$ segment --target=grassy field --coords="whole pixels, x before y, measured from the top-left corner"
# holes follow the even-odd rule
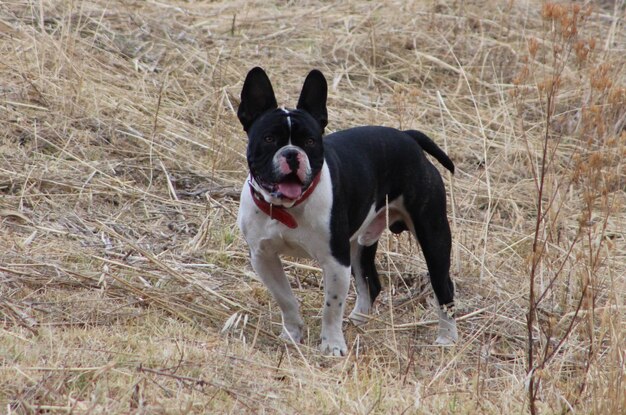
[[[626,37],[624,0],[548,3],[537,0],[298,1],[7,0],[0,7],[0,413],[147,414],[220,413],[473,414],[534,413],[619,414],[626,408],[626,204]],[[384,289],[371,322],[360,329],[345,323],[349,354],[346,358],[326,358],[317,351],[323,294],[318,264],[285,258],[308,328],[306,344],[297,348],[281,342],[279,310],[250,268],[245,244],[235,226],[239,190],[246,174],[246,137],[235,115],[246,71],[259,64],[272,78],[280,105],[294,106],[305,75],[316,67],[329,79],[329,131],[368,123],[423,130],[448,152],[458,168],[455,177],[441,169],[449,194],[449,216],[453,232],[453,277],[456,283],[460,341],[454,348],[433,347],[436,316],[419,246],[406,235],[383,237],[378,258]]]

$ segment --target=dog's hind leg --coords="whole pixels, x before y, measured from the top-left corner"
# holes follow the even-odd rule
[[[430,280],[439,305],[438,315],[439,319],[438,336],[435,343],[443,345],[450,345],[456,342],[458,338],[456,323],[454,319],[454,286],[449,274],[451,243],[451,235],[445,209],[440,206],[436,208],[423,209],[428,213],[420,217],[412,216],[416,236],[422,249],[430,276]],[[443,203],[445,207],[445,197]]]
[[[300,314],[298,301],[294,295],[279,258],[276,254],[265,254],[262,255],[251,253],[251,262],[254,270],[271,293],[281,309],[283,325],[281,337],[288,341],[292,341],[296,343],[301,343],[304,323]]]
[[[356,325],[364,324],[368,319],[373,304],[381,289],[380,280],[375,265],[375,258],[378,242],[370,246],[364,246],[355,241],[351,245],[351,256],[352,272],[355,278],[355,282],[357,297],[355,307],[348,318]]]

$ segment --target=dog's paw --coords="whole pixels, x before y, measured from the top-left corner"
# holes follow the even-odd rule
[[[443,335],[439,335],[435,341],[435,345],[442,346],[454,346],[459,338],[457,336],[451,337],[453,336]]]
[[[349,316],[349,319],[354,325],[359,326],[364,324],[369,321],[369,315],[371,311],[371,307],[372,305],[369,297],[365,298],[365,296],[357,296],[357,300],[353,310],[352,311]]]
[[[355,326],[359,326],[363,325],[369,321],[369,319],[368,315],[360,312],[355,309],[355,310],[351,312],[348,318]]]
[[[282,331],[280,335],[280,338],[290,343],[303,344],[303,325],[292,325],[288,327],[283,325]]]
[[[455,318],[454,320],[453,313],[444,308],[439,310],[438,315],[439,315],[439,319],[438,336],[435,342],[436,345],[447,346],[452,346],[457,342],[458,338],[458,333]]]
[[[339,357],[347,355],[347,347],[345,342],[343,338],[342,339],[333,341],[323,340],[320,346],[321,352],[326,355],[331,356]]]

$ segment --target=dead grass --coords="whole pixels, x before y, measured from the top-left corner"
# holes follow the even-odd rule
[[[524,413],[528,407],[527,344],[528,282],[537,203],[536,173],[545,131],[549,131],[553,162],[546,180],[546,203],[556,206],[542,223],[545,247],[536,282],[539,294],[545,293],[534,332],[538,354],[553,355],[536,373],[540,413],[617,413],[626,407],[625,376],[626,215],[625,210],[626,37],[623,0],[597,2],[579,28],[580,44],[564,62],[549,126],[544,89],[554,73],[554,24],[539,1],[438,2],[429,0],[376,2],[103,1],[5,1],[0,6],[0,285],[0,413]],[[434,314],[424,282],[425,267],[417,246],[406,236],[384,238],[379,262],[386,288],[373,321],[362,329],[347,327],[350,355],[344,359],[327,359],[316,352],[322,295],[317,264],[287,262],[310,331],[306,345],[294,350],[277,340],[280,315],[264,288],[252,276],[245,245],[235,227],[238,189],[245,176],[245,137],[235,115],[241,85],[247,70],[258,64],[268,69],[281,104],[293,105],[306,72],[320,68],[330,81],[329,108],[330,130],[368,123],[422,129],[448,150],[458,169],[455,178],[447,176],[454,241],[453,277],[457,283],[461,341],[454,349],[432,347]]]

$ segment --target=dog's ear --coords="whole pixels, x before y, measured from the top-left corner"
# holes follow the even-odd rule
[[[306,111],[310,114],[317,120],[323,132],[328,122],[328,118],[326,105],[327,97],[327,83],[323,74],[318,70],[312,70],[305,79],[298,103],[296,108]]]
[[[251,125],[260,115],[266,111],[277,108],[277,103],[271,83],[267,75],[263,69],[259,67],[255,67],[249,71],[244,82],[241,94],[241,101],[238,110],[237,115],[246,133]]]

